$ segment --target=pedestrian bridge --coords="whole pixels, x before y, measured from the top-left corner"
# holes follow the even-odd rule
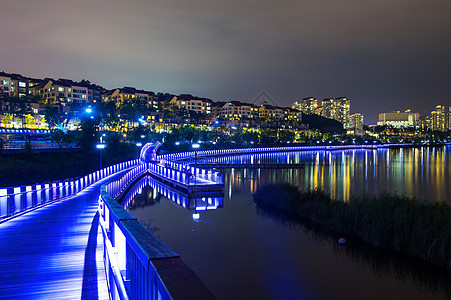
[[[171,200],[188,209],[201,210],[215,209],[222,206],[221,192],[223,185],[221,172],[198,168],[189,163],[190,157],[217,156],[282,151],[316,150],[294,148],[270,148],[206,151],[198,151],[195,156],[191,152],[157,156],[152,163],[138,160],[124,162],[95,172],[77,180],[35,185],[6,188],[0,188],[0,239],[2,243],[0,250],[0,299],[184,299],[209,299],[214,297],[196,275],[177,254],[152,235],[132,216],[124,209],[142,182],[152,177],[155,189],[160,191]]]
[[[214,209],[222,205],[222,198],[218,196],[222,191],[222,175],[216,171],[199,169],[176,163],[144,163],[136,159],[103,169],[74,181],[15,187],[0,189],[0,237],[2,241],[0,267],[0,299],[81,299],[205,299],[214,298],[197,276],[176,253],[162,243],[150,233],[115,200],[122,197],[121,202],[126,205],[140,181],[152,179],[155,188],[186,209]],[[193,200],[192,193],[205,200],[195,199],[196,205],[189,204]]]

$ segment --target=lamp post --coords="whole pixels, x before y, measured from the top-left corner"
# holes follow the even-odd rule
[[[96,144],[96,148],[99,149],[100,157],[100,171],[102,168],[102,151],[105,147],[105,144]]]
[[[194,143],[193,145],[192,143],[192,148],[195,149],[195,168],[194,172],[195,182],[195,186],[197,183],[197,149],[201,148],[199,143]]]
[[[178,141],[176,141],[175,144],[177,148],[177,154],[179,152],[179,148],[180,142]]]

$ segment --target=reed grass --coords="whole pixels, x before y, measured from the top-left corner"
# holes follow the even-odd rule
[[[255,201],[274,206],[285,211],[294,213],[324,227],[324,228],[344,235],[358,238],[375,246],[395,250],[440,266],[451,268],[451,259],[450,255],[451,243],[451,206],[442,202],[423,202],[413,198],[401,195],[383,194],[352,199],[349,203],[334,200],[321,190],[313,190],[301,192],[294,186],[285,183],[283,184],[268,184],[258,188],[254,196]]]

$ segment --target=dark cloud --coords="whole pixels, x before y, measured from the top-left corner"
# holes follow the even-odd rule
[[[290,105],[293,101],[306,96],[326,97],[349,96],[352,100],[352,111],[362,111],[370,122],[375,122],[378,112],[410,108],[427,114],[436,104],[450,105],[451,29],[451,2],[447,0],[375,0],[249,1],[207,1],[201,0],[183,1],[167,0],[145,1],[91,0],[73,1],[47,0],[39,1],[23,0],[3,2],[0,14],[0,64],[5,71],[37,76],[67,77],[77,79],[86,78],[110,88],[127,85],[148,89],[178,93],[186,92],[221,100],[227,99],[250,100],[265,90],[281,105]]]

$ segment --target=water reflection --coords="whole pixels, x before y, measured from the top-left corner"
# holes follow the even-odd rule
[[[278,161],[305,164],[303,169],[224,169],[225,197],[212,206],[218,208],[202,214],[199,221],[192,221],[194,203],[183,199],[190,197],[165,186],[159,187],[150,179],[142,183],[133,197],[127,199],[129,211],[143,223],[148,222],[159,229],[158,234],[162,241],[181,255],[219,299],[344,299],[447,299],[449,292],[449,276],[429,265],[353,241],[343,248],[336,244],[337,238],[295,218],[257,207],[252,200],[252,194],[260,184],[283,182],[295,183],[302,189],[320,187],[345,200],[364,193],[377,194],[384,191],[413,194],[424,200],[428,198],[449,201],[450,189],[449,148],[420,148],[416,149],[371,150],[328,151],[278,154],[265,157],[271,163]],[[251,155],[238,158],[244,164],[261,158]],[[198,195],[195,202],[207,208],[208,204]]]
[[[296,232],[301,231],[317,242],[331,244],[335,254],[338,258],[345,257],[350,260],[355,264],[359,265],[362,269],[370,269],[376,280],[386,280],[395,279],[403,283],[408,283],[416,287],[438,297],[446,295],[451,295],[451,286],[449,283],[449,272],[417,259],[408,257],[398,253],[380,248],[371,246],[367,244],[356,240],[348,239],[348,245],[344,246],[339,245],[337,241],[338,237],[333,234],[326,232],[308,220],[302,218],[294,214],[284,212],[264,204],[256,203],[256,211],[258,215],[268,218],[289,229]]]
[[[149,176],[145,176],[134,184],[130,189],[127,194],[120,199],[120,201],[127,210],[132,210],[141,207],[153,206],[164,197],[184,208],[197,211],[212,210],[216,210],[223,205],[223,192],[200,192],[193,194],[187,194],[173,188],[160,183],[154,180]]]
[[[256,154],[217,158],[211,158],[212,162],[249,164],[253,162],[264,163],[290,163],[303,164],[304,168],[270,170],[260,169],[234,169],[226,173],[229,190],[233,190],[244,184],[242,180],[250,180],[251,192],[254,192],[259,182],[288,182],[298,186],[303,190],[320,188],[331,194],[332,198],[348,201],[352,197],[358,197],[364,195],[379,194],[383,192],[405,194],[416,197],[423,200],[444,201],[451,203],[451,188],[449,184],[451,180],[451,162],[449,152],[451,147],[443,147],[431,148],[424,147],[420,148],[410,148],[367,150],[312,151],[288,153]]]

